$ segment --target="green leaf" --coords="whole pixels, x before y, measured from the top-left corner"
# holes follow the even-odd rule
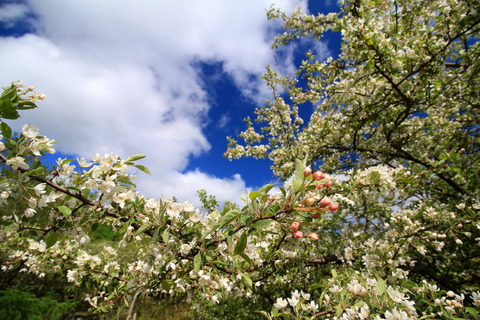
[[[243,232],[234,249],[234,255],[237,255],[244,252],[245,249],[247,244],[247,238],[248,236],[246,232]]]
[[[262,195],[263,194],[257,191],[254,191],[250,193],[249,196],[250,200],[252,201],[258,197]]]
[[[139,228],[135,234],[136,235],[138,235],[144,232],[149,229],[153,226],[153,223],[149,223],[151,222],[143,224],[143,225]]]
[[[256,222],[252,227],[257,230],[261,230],[266,228],[271,224],[272,220],[270,219],[264,219],[266,220],[261,220]]]
[[[63,215],[66,218],[70,217],[72,213],[72,209],[68,208],[70,207],[63,206],[59,206],[58,209]]]
[[[270,315],[265,311],[255,310],[254,312],[262,314],[265,318],[270,319],[272,319],[268,316]]]
[[[242,274],[242,279],[245,284],[248,288],[251,288],[253,285],[253,283],[251,279],[248,275]]]
[[[342,304],[339,304],[335,307],[336,311],[336,316],[338,317],[343,313],[343,309]]]
[[[375,182],[379,181],[380,177],[381,179],[381,174],[377,171],[372,171],[370,174],[370,178]]]
[[[18,146],[17,142],[11,139],[5,139],[4,143],[7,148],[14,149]]]
[[[1,122],[0,125],[1,132],[4,138],[10,138],[12,133],[12,132],[11,128],[4,122]]]
[[[465,310],[469,313],[475,317],[475,319],[479,319],[480,317],[479,311],[477,309],[470,307],[466,307]]]
[[[33,175],[43,175],[45,172],[45,168],[43,167],[39,167],[33,170],[28,171],[26,174],[30,176]]]
[[[0,111],[0,117],[5,119],[14,120],[19,118],[20,116],[18,112],[17,112],[15,108],[2,108]]]
[[[202,263],[202,257],[200,251],[196,256],[195,254],[194,261],[194,271],[197,272],[200,270]]]
[[[281,187],[279,188],[284,198],[285,197],[286,197],[287,192],[286,191],[284,187]]]
[[[75,161],[76,160],[70,159],[63,159],[60,164],[61,165],[68,164]]]
[[[252,260],[243,252],[238,254],[240,255],[238,256],[240,256],[249,263],[249,264],[253,266],[254,265]]]
[[[171,288],[173,284],[173,281],[171,280],[166,280],[162,281],[161,285],[162,287],[165,291],[169,291]]]
[[[302,161],[297,159],[296,160],[296,165],[295,174],[292,185],[293,185],[293,191],[294,193],[298,193],[301,189],[303,184],[304,178],[304,165]]]
[[[368,61],[365,67],[366,70],[369,70],[373,68],[375,63],[373,59],[372,59]]]
[[[258,190],[260,192],[264,194],[268,193],[275,185],[276,184],[269,184],[265,185]]]
[[[45,240],[45,242],[48,248],[54,245],[57,241],[58,237],[56,232],[52,231],[50,231],[47,236]]]
[[[210,264],[210,265],[217,266],[217,265],[220,266],[226,266],[227,264],[226,262],[219,260],[213,260],[215,261],[211,261]]]
[[[214,227],[214,228],[219,229],[223,228],[226,225],[230,223],[236,219],[241,215],[241,212],[240,211],[236,209],[231,209],[233,210],[229,210],[222,218]]]
[[[249,226],[250,222],[253,220],[253,216],[249,214],[246,214],[242,216],[240,220],[242,224],[243,224],[247,226]]]
[[[17,104],[17,109],[21,110],[25,110],[37,108],[36,104],[30,101],[22,101]]]
[[[123,234],[124,233],[125,233],[130,225],[133,221],[132,220],[134,219],[130,219],[130,220],[124,223],[122,227],[119,231],[119,233]]]
[[[377,295],[379,296],[383,295],[386,291],[386,283],[383,279],[379,279],[377,283],[376,288]]]
[[[129,162],[132,161],[136,161],[142,159],[146,157],[147,156],[142,154],[139,154],[131,156],[125,161]]]
[[[331,272],[333,278],[337,278],[338,276],[338,275],[335,269],[332,269]]]
[[[156,242],[158,238],[161,227],[157,227],[157,228],[154,233],[152,237],[152,242]]]
[[[148,168],[142,165],[134,165],[134,167],[149,175],[151,175],[151,173]]]
[[[1,96],[1,98],[7,100],[7,99],[10,100],[16,96],[17,94],[17,88],[13,85],[11,85],[11,86],[5,89],[4,90]]]
[[[163,242],[166,244],[168,244],[170,237],[169,229],[167,228],[163,231],[162,236]]]

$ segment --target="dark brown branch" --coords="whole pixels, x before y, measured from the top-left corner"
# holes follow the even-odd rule
[[[331,263],[339,264],[341,261],[338,257],[333,255],[329,255],[329,256],[322,258],[318,258],[310,259],[308,262],[309,264],[314,265],[323,265]]]
[[[335,310],[332,310],[328,311],[324,311],[316,314],[312,317],[314,318],[322,316],[329,314],[335,314],[336,312]]]

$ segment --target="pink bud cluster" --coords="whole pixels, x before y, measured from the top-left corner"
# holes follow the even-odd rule
[[[310,175],[311,173],[312,175],[313,180],[318,181],[324,180],[326,177],[323,172],[319,171],[316,171],[312,174],[312,172],[311,168],[309,167],[305,167],[304,172],[305,176]],[[324,208],[328,208],[330,211],[334,211],[338,210],[338,204],[334,203],[331,203],[329,198],[328,197],[324,197],[321,201],[320,203],[320,207]],[[333,184],[332,180],[328,180],[324,183],[320,183],[316,185],[316,189],[321,189],[325,187],[327,188],[331,188]],[[305,205],[310,206],[308,205],[313,205],[312,200],[314,199],[308,198],[305,201]]]
[[[298,230],[299,226],[300,226],[300,222],[296,221],[293,221],[291,225],[292,233],[295,238],[302,238],[303,236],[303,232]]]
[[[320,202],[320,207],[329,209],[330,211],[334,211],[338,210],[339,207],[337,203],[331,203],[331,201],[329,197],[324,197]]]
[[[326,179],[326,177],[324,173],[320,171],[316,171],[312,173],[312,169],[309,167],[305,167],[304,170],[304,175],[307,176],[312,175],[312,179],[316,181],[321,181]],[[325,188],[331,188],[333,184],[334,183],[330,180],[325,181],[327,182],[322,183],[318,183],[316,186],[317,189]]]
[[[295,221],[291,224],[292,233],[293,237],[298,239],[299,238],[303,238],[304,235],[303,232],[298,230],[300,223],[301,222]],[[305,237],[307,237],[311,240],[318,240],[319,238],[317,234],[315,233],[310,233]]]

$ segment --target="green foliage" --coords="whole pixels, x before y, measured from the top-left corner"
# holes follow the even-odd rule
[[[206,190],[202,189],[201,189],[197,191],[197,195],[202,204],[202,206],[207,212],[211,212],[216,209],[219,205],[219,203],[216,198],[212,195],[208,195]]]
[[[246,297],[242,295],[231,294],[217,303],[202,301],[191,310],[191,319],[206,320],[216,319],[229,320],[255,320],[266,319],[260,314],[254,310],[269,310],[271,306],[272,302],[266,297],[256,294],[252,297]]]
[[[32,109],[37,107],[34,102],[38,100],[45,99],[45,95],[41,95],[34,93],[28,96],[33,90],[33,87],[25,88],[24,89],[21,82],[15,82],[8,87],[4,87],[0,99],[0,121],[2,121],[0,124],[1,133],[6,139],[10,139],[12,134],[12,130],[2,119],[14,120],[19,118],[20,116],[18,111]]]
[[[148,297],[140,296],[134,306],[133,312],[130,311],[130,306],[125,305],[121,305],[107,313],[98,315],[98,318],[103,320],[122,319],[127,319],[130,315],[130,319],[143,320],[151,320],[155,319],[170,320],[190,320],[193,318],[189,316],[190,305],[184,301],[184,298],[180,297],[173,298],[171,297]]]
[[[92,226],[92,231],[90,234],[91,240],[92,238],[92,243],[95,243],[96,241],[105,240],[113,242],[117,242],[118,241],[122,238],[123,234],[119,232],[114,232],[111,227],[101,224],[95,224],[93,225]]]
[[[53,296],[37,297],[34,293],[27,291],[23,291],[19,289],[6,289],[4,290],[0,290],[0,314],[2,319],[7,320],[59,320],[66,319],[67,315],[71,314],[75,307],[75,302],[71,301],[67,302],[60,302]]]

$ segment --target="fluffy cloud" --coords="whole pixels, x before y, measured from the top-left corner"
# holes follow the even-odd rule
[[[0,37],[0,81],[3,86],[19,78],[29,85],[35,85],[50,98],[37,109],[25,113],[21,123],[30,122],[40,127],[42,133],[57,140],[57,151],[88,157],[98,153],[114,152],[124,157],[141,152],[149,155],[142,163],[151,169],[152,176],[139,178],[139,189],[150,196],[173,195],[182,200],[193,199],[196,191],[202,187],[222,200],[238,200],[238,196],[247,187],[239,174],[223,180],[198,170],[184,172],[190,157],[208,152],[210,145],[202,131],[208,121],[209,104],[194,62],[222,62],[224,71],[229,74],[244,95],[263,100],[259,78],[267,64],[273,64],[285,69],[290,67],[290,60],[277,61],[270,47],[272,38],[272,24],[266,20],[265,11],[270,5],[270,0],[249,0],[241,1],[219,0],[176,1],[158,0],[106,0],[102,1],[90,0],[30,0],[20,5],[9,4],[1,9],[0,21],[10,26],[24,22],[32,25],[36,31],[19,37]],[[280,0],[275,5],[288,11],[306,6],[306,0]]]

